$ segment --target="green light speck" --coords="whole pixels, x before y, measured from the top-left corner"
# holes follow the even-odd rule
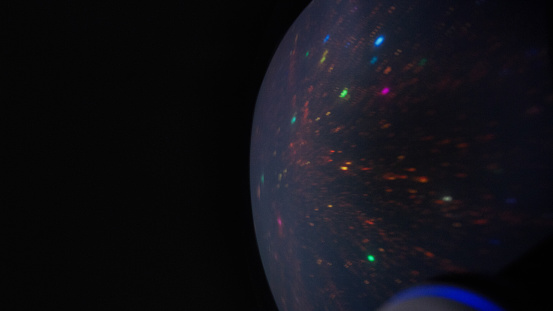
[[[368,255],[367,258],[370,262],[374,262],[375,261],[375,257],[371,255]]]
[[[307,57],[309,55],[309,51],[307,51],[305,55]]]
[[[291,124],[294,124],[296,120],[296,116],[293,116],[291,120]]]
[[[262,174],[261,177],[261,182],[263,185],[264,181],[264,174]]]
[[[346,88],[341,92],[340,97],[340,98],[344,98],[347,94],[348,93],[348,89]]]

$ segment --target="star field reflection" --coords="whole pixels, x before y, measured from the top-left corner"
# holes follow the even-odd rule
[[[523,44],[524,30],[506,35],[498,24],[505,12],[490,13],[491,1],[483,3],[466,2],[455,6],[439,1],[336,1],[316,1],[311,3],[289,30],[275,54],[260,91],[253,126],[251,160],[253,210],[259,248],[274,297],[281,310],[372,310],[397,291],[438,274],[467,271],[493,273],[521,254],[534,241],[552,232],[553,222],[550,196],[553,152],[550,141],[553,98],[546,40]]]

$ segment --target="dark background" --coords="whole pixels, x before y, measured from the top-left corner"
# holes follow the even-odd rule
[[[15,295],[7,295],[9,307],[50,306],[78,309],[219,310],[275,310],[257,250],[251,213],[249,182],[249,145],[255,101],[266,69],[282,37],[308,1],[241,1],[119,2],[46,1],[27,4],[8,13],[8,43],[3,46],[9,79],[7,108],[17,113],[8,121],[16,121],[6,132],[6,150],[15,151],[8,162],[10,201],[5,205],[17,215],[7,238],[14,249],[7,249],[3,271],[14,275],[10,282]]]

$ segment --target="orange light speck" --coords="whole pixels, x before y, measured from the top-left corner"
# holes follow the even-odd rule
[[[420,177],[415,177],[414,180],[421,183],[426,183],[430,180],[425,176],[418,176]]]
[[[344,166],[341,166],[340,169],[344,171],[348,170],[348,167]]]

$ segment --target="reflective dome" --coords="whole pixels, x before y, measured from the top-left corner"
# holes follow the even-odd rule
[[[251,148],[251,186],[254,223],[262,261],[275,300],[280,310],[374,310],[396,292],[435,276],[455,272],[496,273],[553,232],[552,188],[553,158],[553,95],[548,44],[545,3],[522,2],[515,6],[499,0],[455,1],[429,0],[369,1],[321,1],[312,2],[294,22],[275,53],[260,90],[254,117]]]

